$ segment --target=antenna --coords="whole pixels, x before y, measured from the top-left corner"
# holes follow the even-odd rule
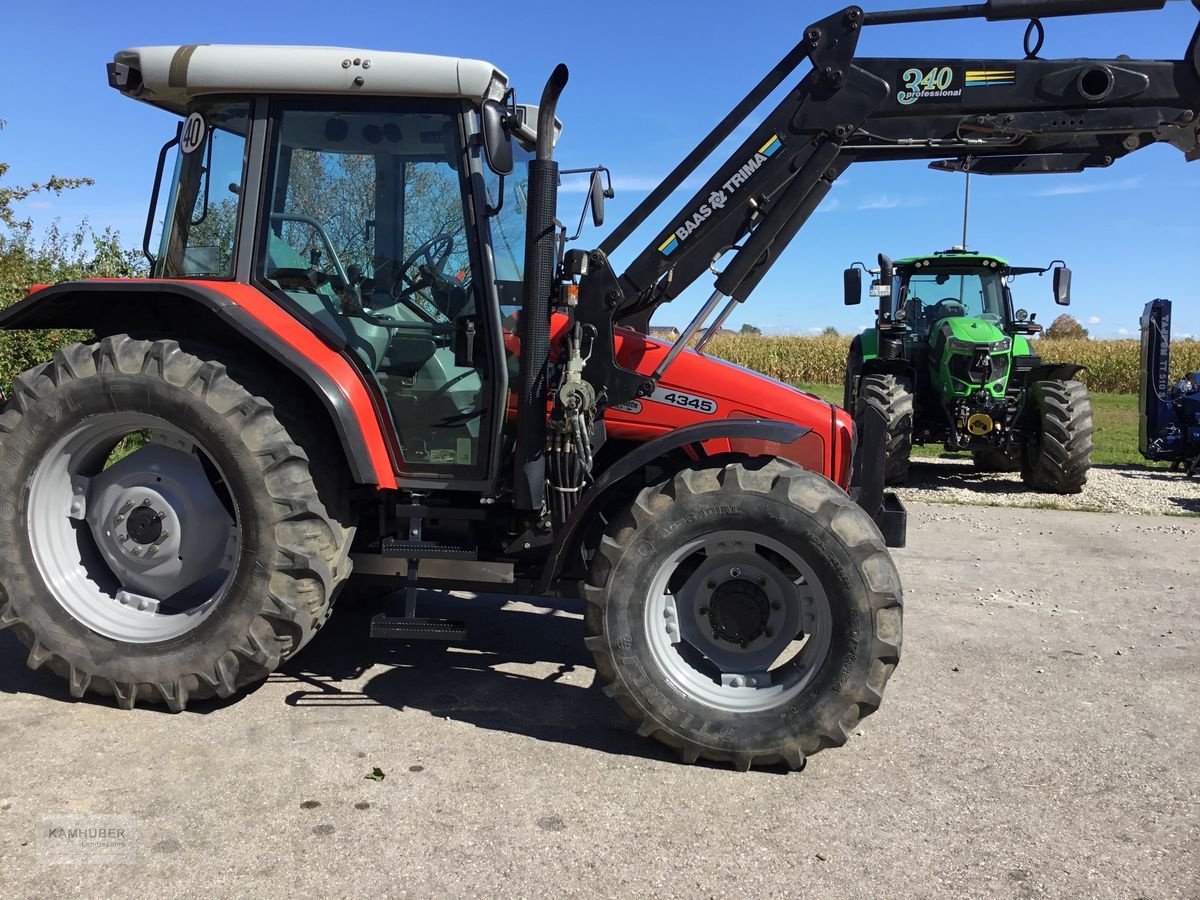
[[[963,170],[965,174],[965,187],[963,213],[962,241],[961,246],[964,251],[967,249],[969,204],[970,200],[970,182],[971,166],[973,159],[969,156],[964,162]]]

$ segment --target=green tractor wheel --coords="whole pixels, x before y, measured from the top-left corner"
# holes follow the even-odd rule
[[[1072,380],[1043,380],[1033,384],[1032,397],[1038,415],[1039,425],[1037,438],[1025,446],[1021,478],[1029,486],[1038,491],[1060,494],[1079,494],[1087,480],[1094,428],[1091,403],[1086,387],[1080,382]]]
[[[867,409],[873,407],[883,414],[887,423],[887,438],[885,450],[885,484],[898,485],[907,482],[912,441],[914,401],[911,380],[907,377],[888,374],[871,374],[861,377],[854,413],[857,427],[861,427]]]

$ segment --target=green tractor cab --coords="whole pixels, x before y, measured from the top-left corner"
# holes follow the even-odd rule
[[[881,254],[878,268],[871,270],[870,295],[879,299],[876,325],[853,339],[846,367],[844,405],[860,422],[870,408],[877,408],[889,422],[885,477],[889,484],[902,484],[907,478],[912,444],[941,444],[949,451],[971,451],[977,467],[987,471],[1021,471],[1024,481],[1035,490],[1062,494],[1079,492],[1085,483],[1092,447],[1092,411],[1086,388],[1075,378],[1082,366],[1069,364],[1046,365],[1037,355],[1029,339],[1042,331],[1035,314],[1014,308],[1011,284],[1016,276],[1052,272],[1054,299],[1060,306],[1070,303],[1070,270],[1058,261],[1045,268],[1013,267],[1003,258],[956,249],[893,261]],[[860,262],[845,271],[846,305],[861,303],[863,266]]]

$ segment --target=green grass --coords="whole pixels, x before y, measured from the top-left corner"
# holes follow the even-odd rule
[[[1138,448],[1138,399],[1135,394],[1092,393],[1091,397],[1095,424],[1094,449],[1092,457],[1093,465],[1166,465],[1163,463],[1148,463],[1141,455]],[[814,394],[829,402],[841,404],[843,389],[841,385],[800,383],[796,387]],[[938,444],[912,448],[914,457],[966,457],[970,454],[949,454]]]

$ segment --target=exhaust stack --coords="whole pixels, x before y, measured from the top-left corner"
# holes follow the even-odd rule
[[[547,367],[549,352],[550,303],[555,287],[557,220],[556,212],[559,166],[552,158],[557,103],[569,77],[567,66],[558,64],[548,79],[540,100],[535,158],[529,162],[526,248],[524,266],[524,296],[521,319],[520,386],[514,468],[514,498],[517,509],[540,510],[544,506],[547,386]]]

